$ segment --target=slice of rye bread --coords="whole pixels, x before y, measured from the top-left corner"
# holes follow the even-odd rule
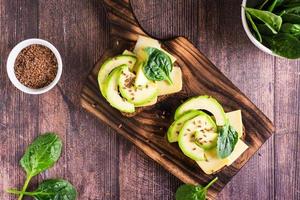
[[[170,94],[166,95],[158,96],[157,102],[154,105],[141,107],[137,107],[135,108],[135,112],[131,113],[121,112],[122,115],[128,117],[133,117],[138,114],[146,110],[149,110],[153,108],[159,103],[163,101],[174,94]]]

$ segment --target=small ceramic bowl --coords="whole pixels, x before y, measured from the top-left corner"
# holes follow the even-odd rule
[[[248,25],[246,18],[245,9],[243,9],[247,6],[250,7],[254,7],[258,5],[264,1],[261,0],[243,0],[241,8],[241,12],[242,24],[245,31],[248,37],[253,44],[261,50],[266,53],[275,56],[280,57],[282,57],[274,53],[268,48],[262,44],[258,41],[256,39],[251,32],[251,31]]]
[[[61,76],[62,72],[62,68],[63,68],[61,56],[57,49],[50,43],[47,41],[40,39],[28,39],[19,43],[13,48],[8,57],[7,62],[7,73],[10,80],[12,82],[14,86],[20,90],[25,93],[32,94],[41,94],[46,92],[52,89],[58,82]],[[25,48],[29,46],[35,44],[42,45],[48,48],[52,51],[56,58],[57,59],[58,67],[57,73],[55,79],[48,85],[42,88],[36,89],[30,88],[23,85],[17,78],[15,74],[14,67],[15,61],[20,52]]]

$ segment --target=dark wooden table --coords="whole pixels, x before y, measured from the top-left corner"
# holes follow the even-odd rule
[[[161,200],[174,199],[174,193],[181,182],[109,128],[99,122],[80,107],[79,102],[80,89],[89,71],[108,45],[109,37],[106,16],[101,0],[0,0],[0,61],[1,65],[0,94],[1,99],[0,104],[0,199],[17,199],[4,193],[3,190],[10,187],[21,187],[24,180],[24,173],[18,163],[27,145],[41,132],[56,131],[64,141],[63,155],[54,167],[32,181],[31,187],[35,187],[40,180],[49,177],[63,177],[71,181],[77,188],[80,200],[99,200],[120,199],[124,200],[147,199],[156,199]],[[249,41],[241,25],[240,12],[241,0],[178,0],[174,1],[160,0],[132,0],[132,5],[139,21],[147,32],[158,38],[167,38],[178,35],[185,35],[268,116],[275,123],[277,131],[259,151],[233,179],[219,195],[219,199],[251,199],[255,200],[282,199],[293,200],[300,199],[300,85],[300,62],[275,58],[260,51]],[[6,73],[6,61],[8,54],[15,44],[25,39],[35,37],[45,39],[53,43],[59,50],[63,57],[64,67],[62,78],[57,87],[44,95],[36,96],[21,93],[10,82]]]

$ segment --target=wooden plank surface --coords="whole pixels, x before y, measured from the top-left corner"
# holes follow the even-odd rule
[[[0,146],[0,199],[16,199],[7,195],[2,190],[8,187],[21,186],[24,178],[18,162],[27,144],[40,132],[53,130],[58,132],[65,142],[64,153],[57,166],[33,181],[33,185],[43,178],[53,176],[62,176],[72,181],[81,193],[79,199],[173,199],[173,194],[181,183],[175,178],[106,126],[100,124],[92,117],[81,110],[79,104],[79,89],[88,73],[86,66],[91,66],[101,55],[108,44],[108,26],[103,8],[99,0],[74,1],[70,0],[25,0],[0,0],[0,57],[1,66],[0,92],[2,99],[0,106],[1,113],[0,122],[0,137],[2,142]],[[240,22],[240,1],[234,0],[204,1],[191,1],[177,0],[173,2],[153,0],[149,1],[133,0],[135,13],[144,21],[140,22],[146,30],[161,38],[174,35],[186,35],[202,51],[271,119],[275,121],[278,132],[241,171],[221,193],[220,199],[300,199],[299,152],[299,116],[300,88],[299,62],[273,58],[257,50],[246,37]],[[30,37],[41,37],[53,42],[63,55],[64,67],[63,76],[58,86],[50,92],[39,97],[22,94],[13,87],[6,75],[5,64],[8,53],[17,42]]]

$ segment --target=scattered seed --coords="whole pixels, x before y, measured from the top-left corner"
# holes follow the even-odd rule
[[[191,131],[188,127],[187,131]]]
[[[129,61],[129,64],[132,64],[132,61]]]
[[[191,149],[194,151],[197,149],[195,148]]]
[[[179,126],[183,123],[177,123],[178,127]]]
[[[135,98],[133,97],[131,98],[132,102]]]
[[[120,128],[118,129],[122,128],[122,124],[119,124],[118,128]]]
[[[179,131],[176,131],[177,134],[179,134]]]

